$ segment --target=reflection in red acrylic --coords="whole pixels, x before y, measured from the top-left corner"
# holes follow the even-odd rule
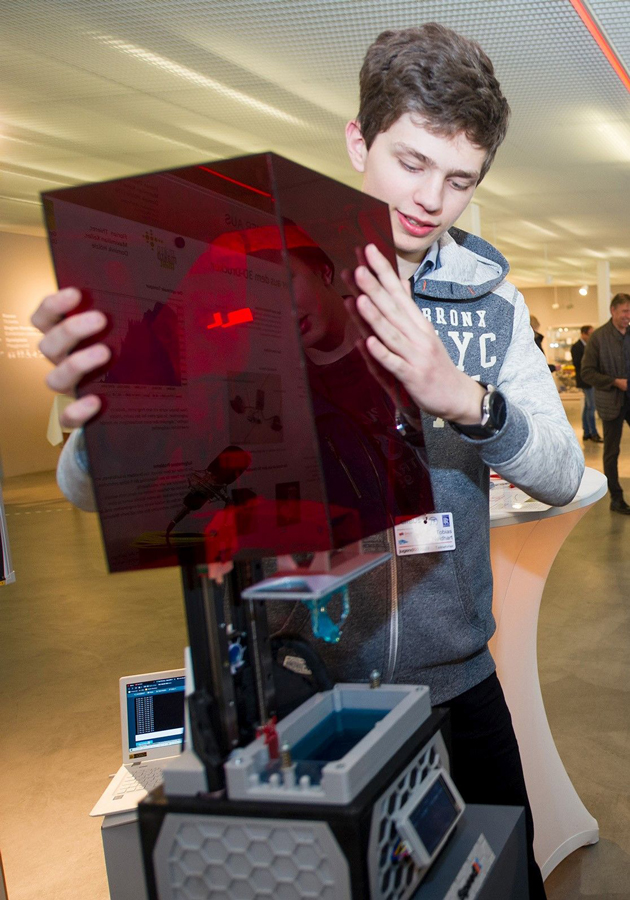
[[[104,412],[86,428],[87,445],[109,566],[112,571],[175,564],[180,547],[195,547],[199,560],[223,563],[235,558],[327,550],[341,547],[432,509],[430,482],[422,450],[408,446],[396,431],[396,391],[384,389],[370,374],[360,351],[361,336],[347,311],[349,288],[343,274],[355,268],[358,248],[373,240],[395,264],[387,207],[376,200],[270,153],[198,166],[46,193],[45,204],[59,286],[75,285],[109,318],[104,340],[112,348],[112,363],[80,388],[101,395]]]
[[[200,170],[204,171],[223,179],[236,185],[247,189],[263,196],[268,197],[273,199],[271,194],[237,180],[229,177],[205,166],[198,166]]]
[[[246,308],[234,311],[227,314],[226,321],[223,321],[223,317],[221,312],[215,312],[213,315],[213,320],[211,324],[207,325],[208,330],[218,327],[228,328],[234,325],[247,323],[253,321],[253,316],[250,309]]]
[[[188,491],[183,499],[181,508],[168,525],[166,531],[167,537],[175,526],[181,521],[192,511],[197,511],[207,502],[220,501],[227,506],[230,500],[227,490],[227,486],[233,483],[249,466],[251,462],[251,455],[237,446],[232,445],[225,448],[202,472],[193,472],[188,479]]]

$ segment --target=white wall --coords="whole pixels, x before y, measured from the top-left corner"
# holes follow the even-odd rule
[[[531,314],[540,320],[542,334],[546,334],[549,328],[564,326],[572,326],[579,327],[586,324],[590,324],[596,327],[604,323],[598,319],[597,285],[590,285],[587,296],[580,295],[577,287],[557,287],[521,288],[522,292]],[[621,292],[630,293],[630,285],[611,285],[611,295]],[[559,303],[559,309],[553,309],[552,304]]]
[[[46,238],[0,232],[0,381],[0,447],[5,477],[54,469],[60,450],[51,446],[45,437],[53,395],[43,382],[51,366],[36,349],[40,335],[30,326],[30,315],[44,296],[54,290],[56,285]]]

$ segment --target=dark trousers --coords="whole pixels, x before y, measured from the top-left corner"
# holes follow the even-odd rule
[[[623,491],[618,479],[618,460],[624,421],[630,425],[630,404],[626,396],[621,412],[615,419],[603,421],[603,470],[608,482],[608,488],[613,502],[623,500]]]
[[[584,437],[592,437],[597,434],[597,430],[595,414],[596,412],[593,387],[583,387],[584,402],[582,414],[582,424]]]
[[[521,806],[525,807],[530,900],[545,900],[546,896],[540,870],[533,856],[533,820],[526,790],[519,750],[509,711],[497,675],[493,674],[478,685],[461,695],[441,705],[449,708],[451,715],[452,745],[451,776],[466,803]]]

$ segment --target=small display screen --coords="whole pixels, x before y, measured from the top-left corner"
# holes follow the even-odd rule
[[[457,817],[458,809],[456,802],[444,780],[440,775],[418,805],[409,816],[409,821],[413,825],[428,853],[432,855],[446,833]]]

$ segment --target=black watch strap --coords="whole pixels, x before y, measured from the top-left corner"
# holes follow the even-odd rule
[[[479,425],[463,425],[453,422],[449,423],[454,430],[468,437],[480,439],[486,439],[495,435],[499,432],[505,423],[507,412],[505,397],[498,390],[491,385],[481,384],[486,390],[482,398],[481,409],[481,420]]]

